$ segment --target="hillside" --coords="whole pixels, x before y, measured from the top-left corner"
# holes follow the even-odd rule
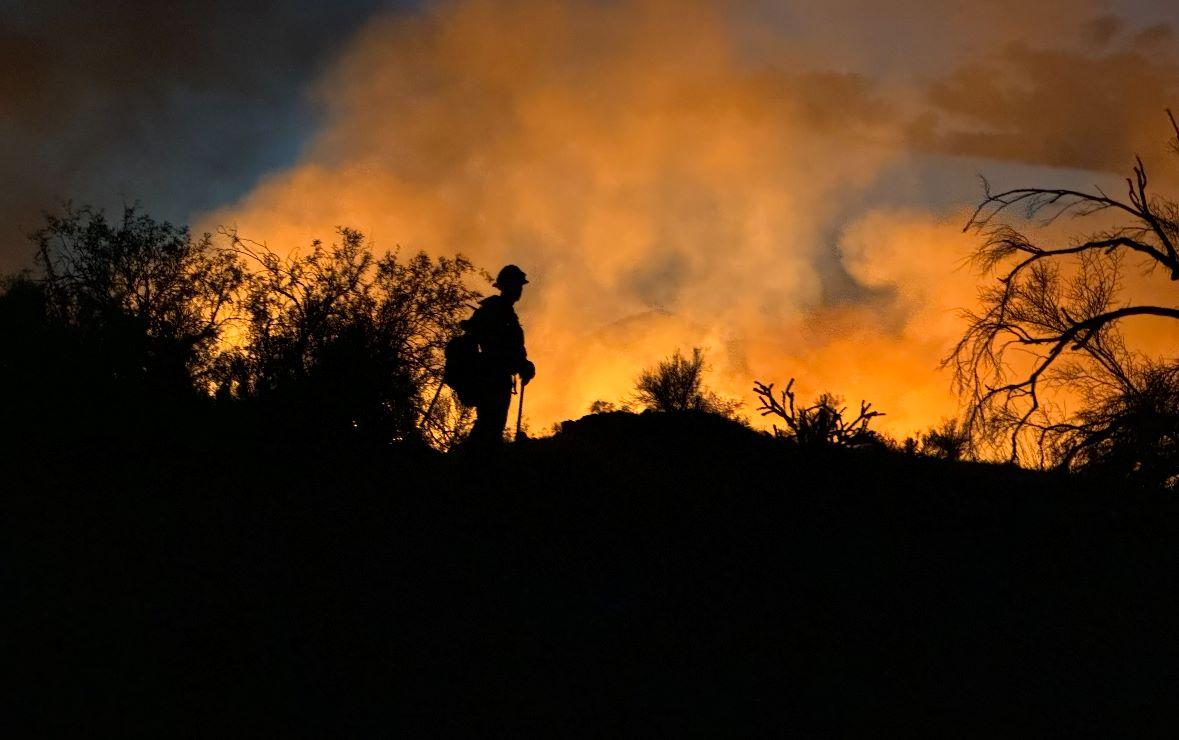
[[[1179,508],[1171,498],[1085,480],[983,464],[951,463],[884,452],[833,450],[805,455],[719,417],[616,413],[569,421],[556,436],[517,445],[494,457],[398,451],[297,449],[214,436],[127,451],[98,445],[69,454],[47,449],[21,451],[14,485],[4,496],[4,583],[15,625],[4,631],[9,666],[19,666],[22,688],[16,703],[45,731],[114,728],[122,734],[391,734],[407,729],[439,734],[474,727],[482,734],[748,734],[814,728],[890,731],[1053,728],[1073,735],[1103,725],[1169,721],[1179,659],[1175,638]]]

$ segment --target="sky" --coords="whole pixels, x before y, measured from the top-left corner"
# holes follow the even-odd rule
[[[1161,188],[1177,168],[1166,158],[1167,106],[1179,107],[1179,6],[1170,2],[1073,0],[948,2],[845,0],[548,0],[385,3],[369,0],[238,3],[18,3],[1,0],[0,16],[0,271],[29,263],[28,234],[43,211],[66,199],[108,207],[138,201],[149,213],[206,231],[227,225],[280,251],[297,249],[345,224],[365,231],[379,248],[466,255],[493,272],[508,261],[521,265],[532,281],[519,308],[538,373],[525,413],[534,430],[583,414],[593,400],[625,400],[639,371],[678,349],[706,348],[712,387],[753,407],[752,380],[795,383],[804,397],[828,390],[884,410],[883,429],[902,437],[957,412],[949,376],[937,366],[964,328],[960,317],[984,279],[963,264],[978,238],[960,231],[986,177],[998,186],[1120,187],[1135,153],[1144,156]]]

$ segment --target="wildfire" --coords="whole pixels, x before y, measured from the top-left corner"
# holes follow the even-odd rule
[[[704,347],[712,367],[708,382],[716,391],[752,405],[752,382],[797,379],[802,396],[830,390],[885,411],[880,427],[899,436],[927,427],[957,411],[948,376],[937,368],[961,331],[955,309],[972,301],[977,277],[960,266],[974,244],[961,230],[963,200],[925,209],[895,205],[918,186],[903,174],[921,164],[906,148],[903,120],[857,75],[805,68],[797,55],[766,62],[748,57],[749,29],[734,29],[722,3],[649,1],[615,3],[458,2],[372,22],[316,88],[327,114],[324,128],[294,167],[269,175],[242,201],[201,218],[206,229],[225,223],[271,244],[303,244],[344,224],[366,231],[379,246],[464,254],[490,271],[509,261],[524,266],[532,280],[518,309],[538,371],[526,413],[534,430],[585,413],[591,401],[626,398],[639,371],[679,348]],[[964,176],[964,194],[976,186]]]

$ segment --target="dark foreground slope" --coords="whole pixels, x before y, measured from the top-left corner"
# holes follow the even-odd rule
[[[494,458],[302,450],[273,446],[261,454],[246,441],[204,440],[181,451],[143,450],[132,459],[101,449],[33,453],[21,462],[27,478],[4,495],[3,585],[14,624],[3,632],[5,663],[16,668],[22,689],[9,697],[46,732],[64,727],[218,736],[250,734],[393,735],[407,729],[435,734],[474,729],[483,734],[741,734],[850,726],[880,734],[946,730],[968,735],[1008,729],[1091,732],[1100,726],[1166,726],[1179,684],[1175,610],[1179,557],[1179,508],[1166,497],[1018,470],[849,451],[804,456],[714,417],[589,416],[553,438],[515,447]]]

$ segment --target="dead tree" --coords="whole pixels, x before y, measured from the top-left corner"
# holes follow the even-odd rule
[[[1165,275],[1169,281],[1179,281],[1179,204],[1151,192],[1145,164],[1136,156],[1125,197],[1114,197],[1098,187],[1092,192],[1067,189],[1021,188],[994,193],[984,179],[984,198],[963,228],[984,237],[973,261],[983,274],[996,274],[997,282],[980,290],[981,308],[964,314],[968,329],[943,363],[954,370],[955,386],[968,403],[964,426],[977,449],[990,449],[1018,463],[1066,464],[1077,458],[1074,450],[1112,432],[1086,421],[1086,414],[1141,391],[1147,378],[1157,379],[1159,362],[1127,347],[1119,328],[1125,321],[1145,317],[1179,319],[1179,307],[1126,301],[1123,279],[1126,260],[1135,260],[1145,276]],[[1042,229],[1065,217],[1083,219],[1099,214],[1116,217],[1112,227],[1093,231],[1069,244],[1047,244],[1020,231],[1010,222],[1013,215]],[[1080,411],[1065,412],[1061,399],[1067,396],[1082,403]],[[1179,148],[1179,127],[1171,115],[1175,146]]]
[[[792,378],[779,394],[774,394],[774,384],[767,385],[755,380],[754,392],[759,398],[758,412],[763,416],[774,416],[785,422],[785,428],[779,428],[776,424],[772,426],[775,436],[793,439],[801,446],[808,447],[827,445],[853,446],[875,442],[878,436],[868,428],[871,420],[885,414],[871,409],[871,403],[862,400],[859,414],[853,419],[846,419],[847,406],[840,407],[837,398],[827,393],[822,394],[812,406],[797,407],[793,385],[796,380]]]

